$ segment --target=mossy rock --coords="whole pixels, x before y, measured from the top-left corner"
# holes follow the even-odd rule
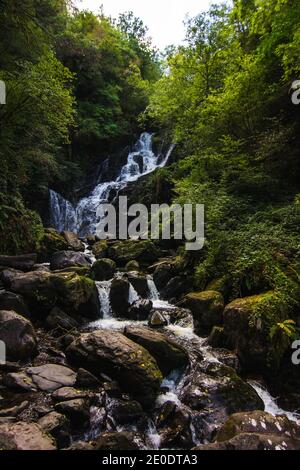
[[[255,317],[255,312],[262,306],[267,305],[269,300],[274,296],[273,292],[268,292],[262,294],[243,298],[235,300],[225,307],[223,316],[224,326],[224,334],[226,345],[231,348],[235,349],[243,367],[248,371],[252,371],[264,373],[270,368],[272,369],[278,367],[273,346],[270,340],[269,333],[264,327],[261,319]]]
[[[102,240],[95,243],[94,244],[92,248],[92,251],[94,255],[96,258],[97,259],[107,258],[108,252],[108,243],[106,240]]]
[[[112,260],[104,258],[99,260],[98,260],[93,264],[91,272],[91,277],[96,281],[105,281],[109,280],[113,278],[116,271],[116,263]]]
[[[110,258],[117,262],[118,265],[124,266],[130,261],[138,261],[142,265],[147,265],[153,262],[159,258],[160,254],[159,250],[152,241],[148,240],[134,241],[136,240],[127,240],[123,241],[117,242],[111,245],[108,250],[109,259]]]
[[[39,260],[42,262],[48,262],[54,253],[61,251],[65,251],[68,250],[68,244],[65,238],[58,232],[55,229],[49,228],[44,229],[44,234],[41,240],[39,253]]]
[[[209,334],[214,326],[219,326],[222,322],[222,315],[224,308],[224,300],[220,292],[214,291],[205,291],[201,292],[194,292],[187,295],[180,305],[185,306],[183,307],[191,310],[194,320],[195,332],[200,335],[204,335]]]

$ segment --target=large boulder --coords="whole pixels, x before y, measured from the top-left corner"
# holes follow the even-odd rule
[[[36,352],[37,343],[34,329],[30,321],[19,315],[13,311],[0,310],[0,340],[4,342],[6,346],[6,350],[7,358],[13,360],[25,360],[31,358]]]
[[[186,279],[180,276],[177,276],[168,281],[168,282],[164,288],[162,288],[161,293],[162,298],[167,300],[178,299],[188,290],[188,283]]]
[[[56,450],[56,447],[54,439],[43,431],[38,425],[33,423],[18,422],[16,423],[12,423],[0,425],[0,449],[5,450]]]
[[[127,315],[128,309],[130,305],[129,300],[129,293],[130,285],[127,279],[120,278],[114,278],[111,285],[110,296],[110,303],[111,307],[115,314],[121,317],[126,317]]]
[[[62,234],[68,244],[69,248],[74,251],[82,252],[85,250],[85,246],[83,242],[80,240],[78,238],[76,234],[72,232],[68,231],[63,231]]]
[[[72,267],[90,267],[90,263],[87,258],[83,253],[75,251],[60,251],[56,252],[51,256],[50,265],[51,270],[61,270]]]
[[[47,414],[38,420],[38,424],[42,431],[46,433],[51,435],[56,441],[59,448],[67,447],[70,443],[70,428],[69,421],[65,415],[56,412],[54,411]]]
[[[70,345],[66,352],[68,358],[76,364],[80,365],[84,364],[87,369],[96,374],[104,373],[117,380],[124,391],[133,395],[138,401],[146,406],[151,406],[158,392],[162,377],[161,373],[154,358],[142,347],[132,341],[122,334],[117,332],[106,330],[99,330],[94,332],[83,334]]]
[[[45,316],[51,311],[53,307],[58,306],[64,311],[71,315],[77,314],[92,320],[99,318],[100,306],[97,288],[94,281],[88,278],[79,275],[75,273],[62,273],[36,272],[22,273],[9,271],[9,273],[3,272],[2,274],[11,291],[23,296],[28,304],[32,313],[40,317]]]
[[[267,369],[276,365],[275,355],[273,349],[269,336],[263,328],[262,322],[258,320],[252,322],[255,310],[267,300],[273,293],[264,294],[238,299],[226,306],[223,316],[224,324],[224,336],[226,345],[230,348],[235,349],[244,369],[251,371],[265,373]]]
[[[12,310],[24,317],[30,317],[30,313],[28,308],[22,296],[6,290],[0,290],[0,310]]]
[[[10,256],[0,255],[0,266],[2,267],[6,267],[15,269],[23,271],[28,271],[32,270],[34,266],[37,261],[37,254],[26,254],[28,255]]]
[[[136,442],[136,437],[134,433],[124,432],[113,432],[111,433],[104,433],[100,435],[95,442],[94,449],[100,451],[106,450],[113,451],[124,451],[139,450],[139,446]]]
[[[142,265],[149,264],[153,262],[159,258],[160,252],[151,240],[143,240],[139,241],[133,240],[127,240],[125,241],[120,241],[113,244],[109,247],[108,252],[110,258],[117,262],[118,265],[125,266],[128,262],[133,260],[138,261]]]
[[[216,291],[205,291],[201,292],[189,293],[181,303],[182,306],[189,309],[192,313],[194,321],[195,333],[201,335],[206,335],[210,333],[213,327],[222,324],[222,315],[224,308],[224,300],[221,294]]]
[[[254,411],[247,413],[238,413],[231,416],[220,429],[217,434],[214,443],[199,447],[195,450],[300,450],[300,426],[290,420],[285,416],[274,416],[268,413],[261,411]]]
[[[95,243],[92,248],[92,252],[93,254],[96,258],[97,259],[107,258],[108,252],[108,243],[106,240],[102,240]]]
[[[178,344],[161,333],[146,327],[133,326],[125,327],[125,331],[124,333],[128,338],[144,347],[155,358],[160,369],[165,376],[175,369],[179,369],[188,365],[189,360],[187,352]]]
[[[95,281],[107,281],[113,278],[116,272],[116,263],[112,260],[104,258],[97,261],[93,264],[91,273],[92,277]]]
[[[173,262],[165,261],[164,262],[160,262],[155,268],[153,275],[153,279],[158,290],[161,291],[167,284],[170,280],[176,276],[177,272],[177,270]]]
[[[86,427],[89,423],[90,416],[89,407],[89,401],[81,398],[60,402],[55,405],[55,410],[65,415],[70,421],[72,425],[77,428]]]

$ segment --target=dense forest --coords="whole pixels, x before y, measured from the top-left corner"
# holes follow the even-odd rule
[[[292,102],[293,83],[300,78],[300,0],[233,0],[232,5],[218,3],[199,15],[186,21],[185,44],[160,51],[154,47],[144,23],[131,12],[122,14],[117,19],[78,10],[67,0],[0,0],[0,79],[6,84],[7,96],[6,105],[0,105],[0,255],[16,256],[36,252],[40,262],[49,261],[54,252],[67,249],[62,235],[46,227],[50,188],[75,203],[91,191],[95,169],[108,158],[111,166],[120,167],[123,152],[131,148],[142,132],[151,131],[156,150],[174,143],[175,147],[167,165],[140,179],[130,191],[131,202],[205,204],[205,246],[200,252],[185,252],[183,242],[151,242],[151,255],[120,244],[109,246],[89,238],[96,259],[106,258],[107,265],[87,271],[86,265],[78,273],[82,285],[70,293],[63,280],[55,279],[55,288],[64,296],[87,292],[93,281],[107,281],[101,270],[115,270],[117,265],[128,271],[146,270],[157,260],[162,264],[154,266],[154,281],[162,296],[180,309],[191,309],[198,336],[209,336],[209,344],[215,348],[235,350],[242,366],[241,376],[260,374],[289,410],[300,410],[300,368],[291,364],[292,344],[300,336],[300,107]],[[196,441],[184,429],[182,414],[170,423],[170,411],[164,409],[164,417],[157,418],[163,447],[187,448],[212,441],[219,427],[200,432]],[[224,416],[213,411],[211,419],[221,423],[234,412],[261,410],[261,405],[246,388],[242,390],[248,405],[228,405]],[[17,287],[23,283],[4,274],[5,279],[36,308],[41,305],[50,311],[44,288],[33,301],[33,293]],[[64,345],[76,366],[84,357],[84,340]],[[148,410],[151,400],[143,389],[136,399]],[[148,349],[149,337],[137,341],[138,333],[133,331],[127,336]],[[113,310],[127,319],[114,296],[109,293]],[[126,288],[118,279],[114,288],[121,300]],[[89,299],[90,320],[95,320],[95,302]],[[171,438],[164,429],[179,426],[183,427]],[[193,410],[211,409],[204,399]],[[299,430],[297,438],[288,448],[300,448]],[[58,306],[69,311],[74,299]],[[229,426],[223,432],[222,442],[228,440]],[[248,448],[240,440],[236,448]],[[76,303],[76,322],[81,311]]]

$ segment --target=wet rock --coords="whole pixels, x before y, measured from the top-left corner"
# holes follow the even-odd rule
[[[95,442],[94,450],[96,450],[125,451],[134,450],[138,450],[139,448],[138,444],[136,444],[135,439],[135,434],[127,432],[115,432],[113,433],[105,433],[100,436]]]
[[[193,441],[191,430],[191,417],[187,411],[172,402],[166,402],[160,410],[157,419],[157,426],[161,440],[161,448],[183,448],[188,449],[192,447]]]
[[[7,417],[11,416],[12,417],[16,417],[28,407],[29,403],[28,401],[23,401],[21,404],[14,406],[10,408],[4,409],[0,409],[0,417]]]
[[[167,317],[161,312],[159,311],[155,311],[150,315],[148,323],[149,327],[154,328],[160,328],[168,325],[168,321]]]
[[[161,294],[162,298],[168,300],[179,299],[183,293],[185,293],[188,287],[187,282],[186,280],[179,276],[177,276],[168,281],[168,282],[166,286],[161,290]]]
[[[76,320],[65,313],[60,309],[56,306],[50,313],[47,318],[46,320],[46,324],[49,329],[58,329],[64,331],[69,331],[75,329],[79,327],[79,324]]]
[[[218,432],[214,443],[204,446],[200,446],[197,450],[300,450],[300,426],[293,422],[289,421],[286,416],[273,416],[268,413],[261,411],[255,411],[248,413],[241,413],[235,414],[228,419]]]
[[[62,251],[54,253],[51,257],[50,264],[51,270],[61,270],[72,267],[90,267],[90,263],[84,254],[74,251]]]
[[[214,326],[219,326],[222,322],[222,315],[224,308],[224,301],[222,295],[216,291],[206,291],[202,292],[197,292],[188,294],[180,305],[189,309],[192,313],[194,321],[195,333],[201,335],[209,334]]]
[[[255,323],[250,323],[254,309],[265,302],[273,293],[268,293],[259,295],[236,300],[227,305],[224,311],[224,334],[226,345],[231,348],[236,350],[238,356],[244,369],[248,371],[260,372],[265,373],[268,369],[276,367],[275,354],[268,335],[263,331],[262,324],[258,319]]]
[[[0,290],[0,310],[12,310],[23,317],[30,318],[30,313],[28,308],[25,303],[24,298],[23,300],[22,296],[16,294],[5,290]]]
[[[31,313],[39,317],[49,314],[53,307],[58,306],[64,311],[72,316],[73,314],[81,315],[90,319],[95,319],[99,318],[100,308],[98,293],[95,282],[87,278],[74,273],[60,273],[38,272],[21,273],[10,271],[5,278],[11,289],[15,293],[23,295],[30,308]]]
[[[147,320],[149,316],[152,309],[153,305],[152,301],[143,299],[144,300],[138,300],[136,301],[129,307],[128,312],[126,316],[130,319],[133,320],[142,321]]]
[[[82,368],[80,368],[77,373],[76,386],[83,388],[93,388],[99,386],[100,382],[97,377],[94,376],[94,375]]]
[[[140,419],[146,417],[141,406],[137,401],[113,400],[109,407],[109,415],[113,417],[115,423],[122,425],[130,424],[134,423],[135,425]]]
[[[165,376],[172,371],[187,366],[189,360],[187,352],[179,345],[174,341],[168,338],[161,333],[146,327],[139,327],[131,326],[125,328],[125,335],[133,341],[139,344],[149,351],[150,354],[155,358],[160,369]]]
[[[97,261],[93,264],[91,273],[94,280],[99,281],[105,281],[109,280],[113,278],[116,272],[116,263],[112,260],[104,258]]]
[[[120,278],[114,278],[111,285],[110,296],[110,301],[111,307],[115,314],[121,317],[126,317],[130,303],[129,305],[129,291],[130,287],[129,283],[126,279]]]
[[[0,448],[3,450],[55,450],[56,446],[53,438],[46,434],[42,430],[38,425],[33,423],[18,422],[14,423],[4,424],[0,425]]]
[[[37,387],[33,382],[30,376],[29,376],[24,372],[19,372],[15,373],[8,373],[5,378],[4,382],[7,387],[10,388],[18,390],[27,391],[37,391]]]
[[[36,386],[40,390],[48,392],[52,392],[62,387],[71,387],[75,384],[76,380],[76,373],[67,367],[55,364],[48,364],[37,367],[26,368],[26,374],[30,376],[33,382]]]
[[[165,312],[166,315],[168,315],[170,323],[181,327],[188,328],[194,328],[194,326],[193,317],[191,311],[188,309],[177,307],[177,308],[166,311]]]
[[[69,421],[65,415],[61,414],[53,411],[41,418],[37,423],[43,432],[49,434],[56,440],[57,444],[60,449],[69,445],[70,443],[70,425]]]
[[[102,240],[97,242],[93,245],[92,250],[93,253],[97,260],[98,259],[107,258],[108,252],[108,244],[106,240]]]
[[[95,447],[92,442],[78,441],[76,442],[74,442],[66,449],[63,450],[72,451],[91,451],[95,450]]]
[[[136,272],[132,272],[127,274],[127,276],[130,283],[136,291],[140,297],[145,298],[146,298],[150,295],[147,277],[140,274]]]
[[[162,376],[156,362],[148,352],[142,347],[132,341],[122,334],[117,332],[105,330],[99,330],[94,332],[83,334],[67,349],[66,353],[70,360],[79,365],[84,363],[86,368],[97,374],[104,373],[117,380],[124,391],[132,394],[138,401],[146,406],[151,406],[159,389]]]
[[[68,231],[63,231],[62,234],[68,244],[68,247],[72,250],[78,252],[83,252],[85,249],[84,243],[80,240],[78,238],[76,234],[72,232]]]
[[[117,264],[125,266],[128,262],[133,260],[138,261],[141,265],[145,264],[149,264],[153,262],[159,258],[160,253],[152,241],[148,240],[134,241],[136,240],[126,240],[117,242],[110,246],[108,252],[110,258],[117,262]]]
[[[0,310],[0,339],[5,343],[7,358],[13,360],[25,360],[31,358],[36,353],[37,343],[34,329],[30,321],[19,315],[13,311],[6,311]]]
[[[85,427],[89,424],[90,415],[89,408],[89,402],[84,399],[72,399],[74,400],[65,401],[55,404],[55,410],[63,414],[69,418],[71,425],[77,428],[82,426]]]

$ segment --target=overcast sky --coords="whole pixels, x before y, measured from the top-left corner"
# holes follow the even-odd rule
[[[87,9],[98,12],[102,3],[104,7],[104,13],[111,16],[116,17],[121,13],[127,11],[133,11],[136,16],[140,17],[149,28],[150,35],[153,39],[154,44],[162,49],[168,45],[173,44],[178,44],[184,39],[185,33],[183,22],[187,14],[193,17],[202,11],[207,9],[211,3],[221,3],[220,0],[122,0],[76,0],[77,6],[82,9]]]

